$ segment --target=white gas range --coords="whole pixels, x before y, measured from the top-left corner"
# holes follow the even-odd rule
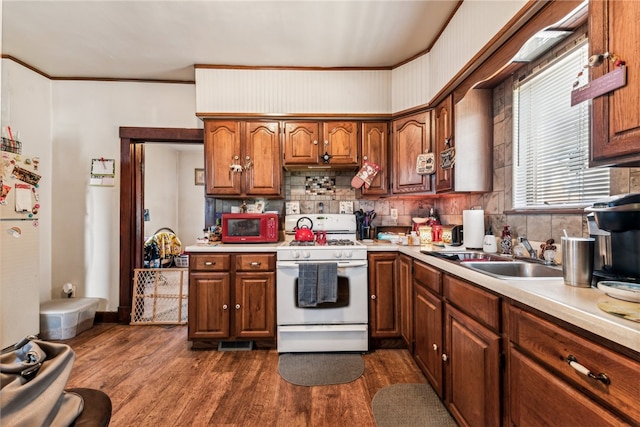
[[[279,352],[313,352],[368,351],[368,268],[366,247],[356,240],[356,220],[354,215],[336,214],[313,214],[309,215],[290,215],[285,218],[285,242],[277,248],[277,330]],[[310,305],[304,295],[309,290],[309,270],[317,273],[318,290],[331,282],[335,295],[333,300]],[[310,228],[316,238],[313,242],[300,242],[295,240],[296,227]],[[301,271],[305,279],[300,280]]]

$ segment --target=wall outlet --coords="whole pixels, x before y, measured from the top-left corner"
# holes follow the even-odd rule
[[[398,218],[398,211],[399,210],[391,208],[393,209],[390,209],[390,215],[392,219],[397,220]]]

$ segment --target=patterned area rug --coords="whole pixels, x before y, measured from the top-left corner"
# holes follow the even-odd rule
[[[364,362],[360,354],[338,353],[286,353],[279,356],[278,370],[281,377],[292,384],[304,386],[313,386],[348,383],[357,379],[364,373]]]
[[[427,384],[394,384],[379,390],[375,395],[372,401],[372,409],[377,427],[418,426],[449,427],[456,427],[457,425],[432,388]]]

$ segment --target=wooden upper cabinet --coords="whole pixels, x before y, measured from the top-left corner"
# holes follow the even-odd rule
[[[237,121],[213,121],[207,120],[205,123],[205,138],[204,145],[205,161],[206,193],[214,195],[241,195],[241,173],[236,173],[231,170],[230,165],[236,163],[241,164],[241,122]]]
[[[318,162],[319,158],[319,151],[318,147],[320,135],[320,128],[318,122],[286,122],[284,125],[284,163],[287,165],[292,165],[313,164]]]
[[[450,152],[449,148],[454,148],[453,121],[453,95],[449,95],[437,106],[433,112],[434,132],[434,139],[436,163],[435,186],[436,192],[448,192],[454,190],[454,171],[453,167],[442,167],[443,163],[442,155],[447,152]],[[453,153],[455,154],[455,148]]]
[[[417,155],[432,151],[431,142],[431,135],[430,112],[424,112],[393,121],[392,147],[393,193],[397,194],[431,192],[431,175],[421,175],[416,172]]]
[[[354,168],[358,166],[358,154],[359,142],[358,123],[349,121],[307,122],[295,122],[284,122],[284,163],[285,167],[322,165]],[[328,163],[324,162],[321,157],[326,153],[331,157]]]
[[[388,193],[389,173],[390,175],[389,166],[388,151],[389,147],[388,138],[388,122],[363,122],[361,133],[362,137],[361,152],[363,162],[367,160],[381,167],[381,169],[373,180],[369,188],[361,187],[361,194],[364,196],[374,196],[385,195]]]
[[[282,174],[281,155],[279,137],[279,122],[246,122],[245,127],[244,150],[244,191],[247,195],[272,196],[280,194]]]
[[[638,61],[638,46],[640,46],[640,33],[637,20],[640,15],[640,2],[632,1],[599,0],[589,2],[589,43],[590,55],[607,53],[613,53],[626,62],[627,72],[627,81],[626,85],[607,94],[594,98],[592,102],[592,127],[590,161],[591,166],[608,165],[640,165],[640,61]],[[615,69],[615,63],[606,60],[601,66],[590,68],[592,81]]]
[[[207,120],[205,124],[205,160],[206,194],[222,197],[269,196],[280,196],[281,190],[282,171],[278,122],[251,122]],[[239,165],[241,169],[234,171],[231,165]]]
[[[323,125],[323,147],[320,148],[320,155],[327,153],[331,156],[330,164],[341,165],[351,165],[356,166],[358,162],[358,129],[357,122],[325,122]]]

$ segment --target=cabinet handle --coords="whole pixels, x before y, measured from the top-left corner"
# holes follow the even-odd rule
[[[573,368],[578,372],[595,380],[600,381],[604,384],[610,384],[610,380],[608,376],[604,373],[594,374],[587,368],[579,363],[576,357],[570,354],[566,359],[569,365]]]
[[[261,262],[259,262],[253,261],[255,262],[251,262],[250,265],[252,267],[257,267],[261,266]]]
[[[318,145],[318,141],[316,140],[314,140],[313,143],[314,145]]]
[[[376,298],[376,295],[372,295],[369,297],[373,300],[376,300],[377,296]]]
[[[241,304],[236,304],[235,306],[236,310],[239,310],[241,306],[239,305]]]
[[[324,143],[325,146],[328,146],[329,145],[329,141],[327,140],[325,140]]]
[[[227,310],[228,308],[228,306],[229,305],[225,304],[222,306],[223,310]]]
[[[206,266],[212,266],[216,264],[216,262],[208,261],[203,264]]]
[[[250,157],[250,156],[247,155],[245,158],[245,162],[244,169],[247,170],[251,168],[252,166],[252,161]]]
[[[433,346],[433,350],[436,351],[438,350],[438,348],[437,344],[434,343]]]
[[[363,160],[368,160],[368,156],[364,155],[366,156],[363,156]]]
[[[448,359],[448,358],[447,354],[442,354],[441,359],[442,357],[442,360],[446,362]]]

